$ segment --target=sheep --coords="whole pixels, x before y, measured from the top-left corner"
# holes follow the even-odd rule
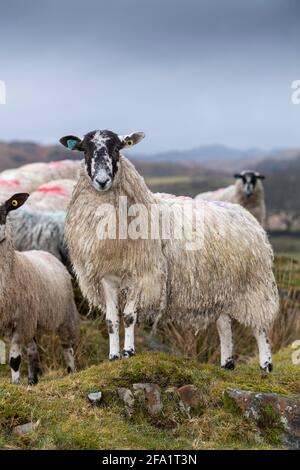
[[[30,194],[24,193],[17,193],[0,205],[0,257],[1,261],[0,276],[1,293],[0,298],[0,330],[11,335],[10,360],[12,383],[20,383],[21,348],[27,346],[28,364],[28,383],[32,385],[38,383],[38,368],[36,334],[46,332],[58,333],[61,341],[68,372],[73,372],[75,368],[74,362],[73,347],[77,340],[79,325],[79,317],[74,300],[70,276],[65,267],[53,256],[49,253],[41,251],[34,251],[19,252],[14,250],[10,230],[8,214],[24,204]]]
[[[201,193],[196,196],[196,199],[204,199],[210,201],[217,200],[239,204],[251,212],[254,217],[259,221],[262,226],[264,226],[266,215],[266,209],[264,191],[262,182],[265,178],[265,176],[257,172],[246,170],[236,174],[234,176],[238,181],[233,185],[210,192]]]
[[[25,183],[26,185],[26,192],[30,193],[42,184],[46,181],[49,181],[49,178],[52,179],[49,174],[48,167],[47,163],[38,162],[21,166],[18,168],[6,170],[2,172],[0,176],[1,180],[14,181],[20,181],[22,185],[22,191]]]
[[[67,179],[62,179],[60,180],[55,180],[45,184],[36,189],[32,194],[27,204],[30,209],[37,212],[58,212],[63,211],[65,212],[70,201],[73,189],[74,189],[76,182],[75,180]]]
[[[27,179],[21,179],[18,177],[14,177],[18,175],[5,176],[2,172],[0,175],[0,202],[5,200],[12,195],[17,191],[31,192],[32,188],[32,182]]]
[[[130,161],[120,154],[121,149],[135,145],[145,137],[142,131],[122,136],[106,130],[87,133],[83,139],[71,135],[60,138],[62,145],[74,151],[83,151],[85,156],[80,175],[68,208],[65,226],[65,235],[71,261],[83,294],[92,306],[105,310],[109,336],[109,360],[135,355],[134,329],[138,315],[143,320],[165,321],[169,318],[174,319],[186,328],[196,330],[206,327],[209,322],[215,321],[219,332],[221,347],[221,366],[227,369],[234,369],[231,318],[252,327],[259,349],[260,366],[267,373],[272,371],[272,356],[267,334],[278,312],[278,293],[272,269],[273,253],[264,230],[250,213],[240,206],[232,203],[200,201],[190,204],[192,211],[183,224],[180,214],[188,202],[180,199],[156,196],[149,190],[141,176]],[[157,221],[152,208],[159,209],[164,220],[170,218],[176,233],[181,229],[187,229],[187,237],[183,238],[157,236]],[[120,355],[119,326],[119,301],[124,298],[122,310],[125,330],[124,350]],[[135,225],[142,229],[143,236],[133,230]],[[138,207],[142,215],[133,220]],[[193,242],[191,248],[187,242],[191,234]],[[129,210],[124,210],[124,199],[128,204]]]
[[[41,185],[49,182],[53,180],[68,179],[77,179],[78,174],[80,166],[80,161],[65,160],[60,161],[42,162],[31,163],[21,166],[17,170],[20,175],[26,178],[34,180],[38,182],[37,187]]]
[[[12,227],[12,235],[15,249],[19,251],[37,250],[41,250],[49,252],[62,262],[68,267],[70,265],[66,246],[64,238],[64,234],[65,212],[47,213],[37,213],[27,209],[22,209],[11,213],[9,217]]]
[[[56,161],[52,161],[47,164],[48,166],[48,171],[50,170],[52,175],[51,180],[58,179],[56,180],[65,179],[77,180],[79,175],[80,165],[80,161],[73,160],[69,160],[65,159],[67,160]]]
[[[53,180],[69,179],[73,180],[77,179],[80,166],[80,161],[64,160],[63,161],[39,162],[26,164],[18,168],[3,171],[0,175],[0,180],[11,181],[18,181],[22,183],[21,191],[25,187],[24,191],[30,193],[39,187]],[[23,185],[27,184],[27,186]]]

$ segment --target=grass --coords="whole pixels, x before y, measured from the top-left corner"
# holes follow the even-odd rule
[[[283,255],[278,255],[275,260],[275,264],[274,268],[280,295],[280,312],[271,332],[271,338],[273,351],[277,351],[290,344],[295,340],[300,339],[300,262],[296,258]],[[166,343],[171,347],[183,354],[201,362],[207,362],[215,364],[219,362],[219,338],[215,324],[211,324],[206,331],[201,331],[196,335],[191,331],[185,330],[173,322],[168,322],[167,324],[161,325],[158,331],[158,335],[161,341]],[[236,322],[233,322],[233,331],[235,350],[235,354],[237,362],[248,363],[257,352],[257,346],[251,329],[242,326]]]
[[[231,179],[226,177],[214,178],[210,178],[206,175],[185,176],[177,176],[152,176],[146,178],[146,182],[147,184],[153,192],[164,192],[177,195],[184,195],[193,197],[202,192],[223,187],[231,183]]]
[[[274,249],[276,253],[291,257],[296,259],[300,262],[300,240],[299,236],[297,236],[292,232],[288,233],[285,233],[281,235],[277,234],[276,235],[272,234],[270,236],[270,240]]]
[[[24,385],[16,386],[9,383],[8,366],[5,376],[0,379],[0,444],[3,449],[191,449],[249,449],[282,447],[278,440],[270,439],[270,432],[261,433],[258,427],[228,407],[224,401],[223,392],[228,388],[273,392],[288,395],[300,394],[299,367],[291,363],[291,349],[287,348],[275,357],[275,372],[267,378],[262,378],[256,361],[246,365],[241,365],[235,372],[225,371],[214,365],[202,365],[181,356],[174,356],[163,353],[142,353],[134,358],[110,363],[106,361],[69,376],[62,376],[62,371],[46,374],[37,386],[29,389]],[[130,387],[135,382],[153,382],[161,386],[164,408],[161,414],[152,418],[146,413],[140,412],[131,418],[127,417],[117,395],[117,388],[121,386]],[[189,383],[195,384],[199,388],[201,395],[201,411],[195,416],[189,418],[178,408],[178,402],[170,397],[170,387],[176,387]],[[30,421],[40,423],[33,431],[20,438],[12,432],[13,427]],[[90,405],[87,399],[87,394],[99,390],[103,391],[103,404],[97,407]]]
[[[26,360],[22,365],[23,385],[17,386],[9,384],[10,374],[8,365],[0,366],[0,449],[175,449],[262,449],[280,448],[280,428],[275,418],[267,410],[262,422],[255,426],[229,405],[224,392],[228,388],[234,388],[291,395],[300,395],[299,366],[292,364],[292,349],[286,346],[300,337],[300,262],[294,257],[279,254],[276,258],[275,271],[281,298],[281,311],[272,333],[273,350],[278,352],[274,358],[275,370],[268,378],[262,378],[259,370],[255,343],[251,331],[234,324],[237,369],[232,372],[219,369],[219,340],[213,324],[208,331],[195,336],[171,324],[159,333],[154,349],[164,343],[178,355],[149,351],[154,345],[147,329],[137,328],[137,357],[111,363],[106,360],[108,345],[107,333],[105,323],[93,313],[87,318],[88,308],[75,286],[76,301],[83,319],[80,340],[76,352],[76,362],[79,372],[71,376],[65,376],[58,338],[46,336],[41,339],[39,351],[43,373],[39,386],[28,389],[26,385]],[[130,420],[127,416],[117,394],[118,387],[129,387],[138,382],[152,382],[161,386],[164,409],[160,415],[150,418],[143,408],[138,408]],[[201,399],[199,413],[189,418],[180,410],[174,388],[185,384],[195,384],[200,391]],[[12,432],[15,426],[31,421],[40,423],[33,431],[20,438]],[[99,390],[103,391],[103,402],[100,407],[90,406],[86,394]]]

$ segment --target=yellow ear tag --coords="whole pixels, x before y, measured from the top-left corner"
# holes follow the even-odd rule
[[[128,140],[127,143],[128,146],[132,146],[133,145],[133,141],[132,140]]]
[[[12,200],[11,205],[12,203],[13,208],[14,207],[18,206],[18,201],[16,200]]]

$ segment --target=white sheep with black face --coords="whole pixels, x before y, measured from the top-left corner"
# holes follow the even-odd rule
[[[235,174],[234,176],[237,180],[235,184],[213,191],[198,194],[195,198],[196,200],[201,199],[212,201],[224,201],[239,204],[249,211],[259,221],[261,225],[264,225],[266,216],[266,210],[264,190],[262,182],[265,178],[265,176],[257,172],[245,170],[240,173]]]
[[[258,343],[261,367],[267,372],[272,371],[272,359],[267,334],[278,312],[278,293],[272,269],[273,253],[265,232],[252,215],[239,205],[221,202],[191,201],[185,220],[180,216],[188,201],[172,197],[162,197],[151,192],[133,165],[119,152],[143,140],[144,134],[140,131],[122,137],[109,131],[96,131],[87,133],[83,139],[71,135],[62,138],[60,142],[69,149],[84,152],[85,160],[67,212],[65,232],[70,258],[77,276],[81,290],[92,306],[104,308],[109,332],[109,359],[132,356],[135,352],[134,331],[137,317],[156,321],[172,318],[186,328],[198,330],[214,320],[217,324],[221,343],[221,366],[230,369],[234,367],[231,328],[231,318],[235,319],[242,324],[252,327]],[[160,211],[163,220],[170,220],[174,235],[186,231],[186,237],[161,236],[159,219],[154,217],[153,206]],[[119,324],[119,312],[121,308],[125,329],[124,351],[120,355]],[[108,230],[102,233],[104,219]],[[186,243],[190,236],[193,241],[192,246]],[[126,198],[128,210],[123,211]]]
[[[17,193],[0,205],[0,329],[1,333],[6,333],[11,337],[10,358],[10,364],[13,383],[19,383],[22,348],[27,347],[28,363],[28,381],[31,386],[38,382],[38,356],[36,338],[39,333],[57,333],[61,341],[68,372],[74,371],[73,345],[77,340],[79,332],[79,316],[76,308],[70,276],[63,264],[51,254],[43,251],[34,250],[21,252],[15,250],[12,242],[10,222],[7,215],[22,206],[30,195],[26,193]]]

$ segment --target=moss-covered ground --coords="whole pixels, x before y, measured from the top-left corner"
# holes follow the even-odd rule
[[[291,396],[300,394],[300,366],[292,364],[292,348],[286,348],[274,357],[275,370],[269,377],[262,377],[256,360],[248,364],[240,364],[235,371],[225,371],[214,365],[199,364],[183,357],[164,353],[144,352],[130,359],[112,362],[104,361],[72,375],[65,376],[62,369],[44,374],[37,386],[28,388],[26,384],[26,376],[22,375],[25,383],[18,386],[9,384],[9,366],[1,366],[0,391],[0,448],[5,449],[233,449],[268,449],[281,447],[276,422],[273,427],[266,413],[267,422],[256,425],[248,421],[224,399],[223,392],[228,388],[237,388],[258,391],[269,391]],[[129,387],[136,382],[152,382],[161,386],[164,408],[159,415],[152,417],[142,409],[129,418],[126,414],[117,394],[118,387]],[[188,418],[180,408],[172,389],[185,384],[195,384],[201,392],[201,404],[197,415]],[[13,428],[17,425],[30,422],[39,423],[33,431],[20,437],[15,435]],[[88,393],[100,390],[104,393],[101,406],[92,406],[87,399]]]

